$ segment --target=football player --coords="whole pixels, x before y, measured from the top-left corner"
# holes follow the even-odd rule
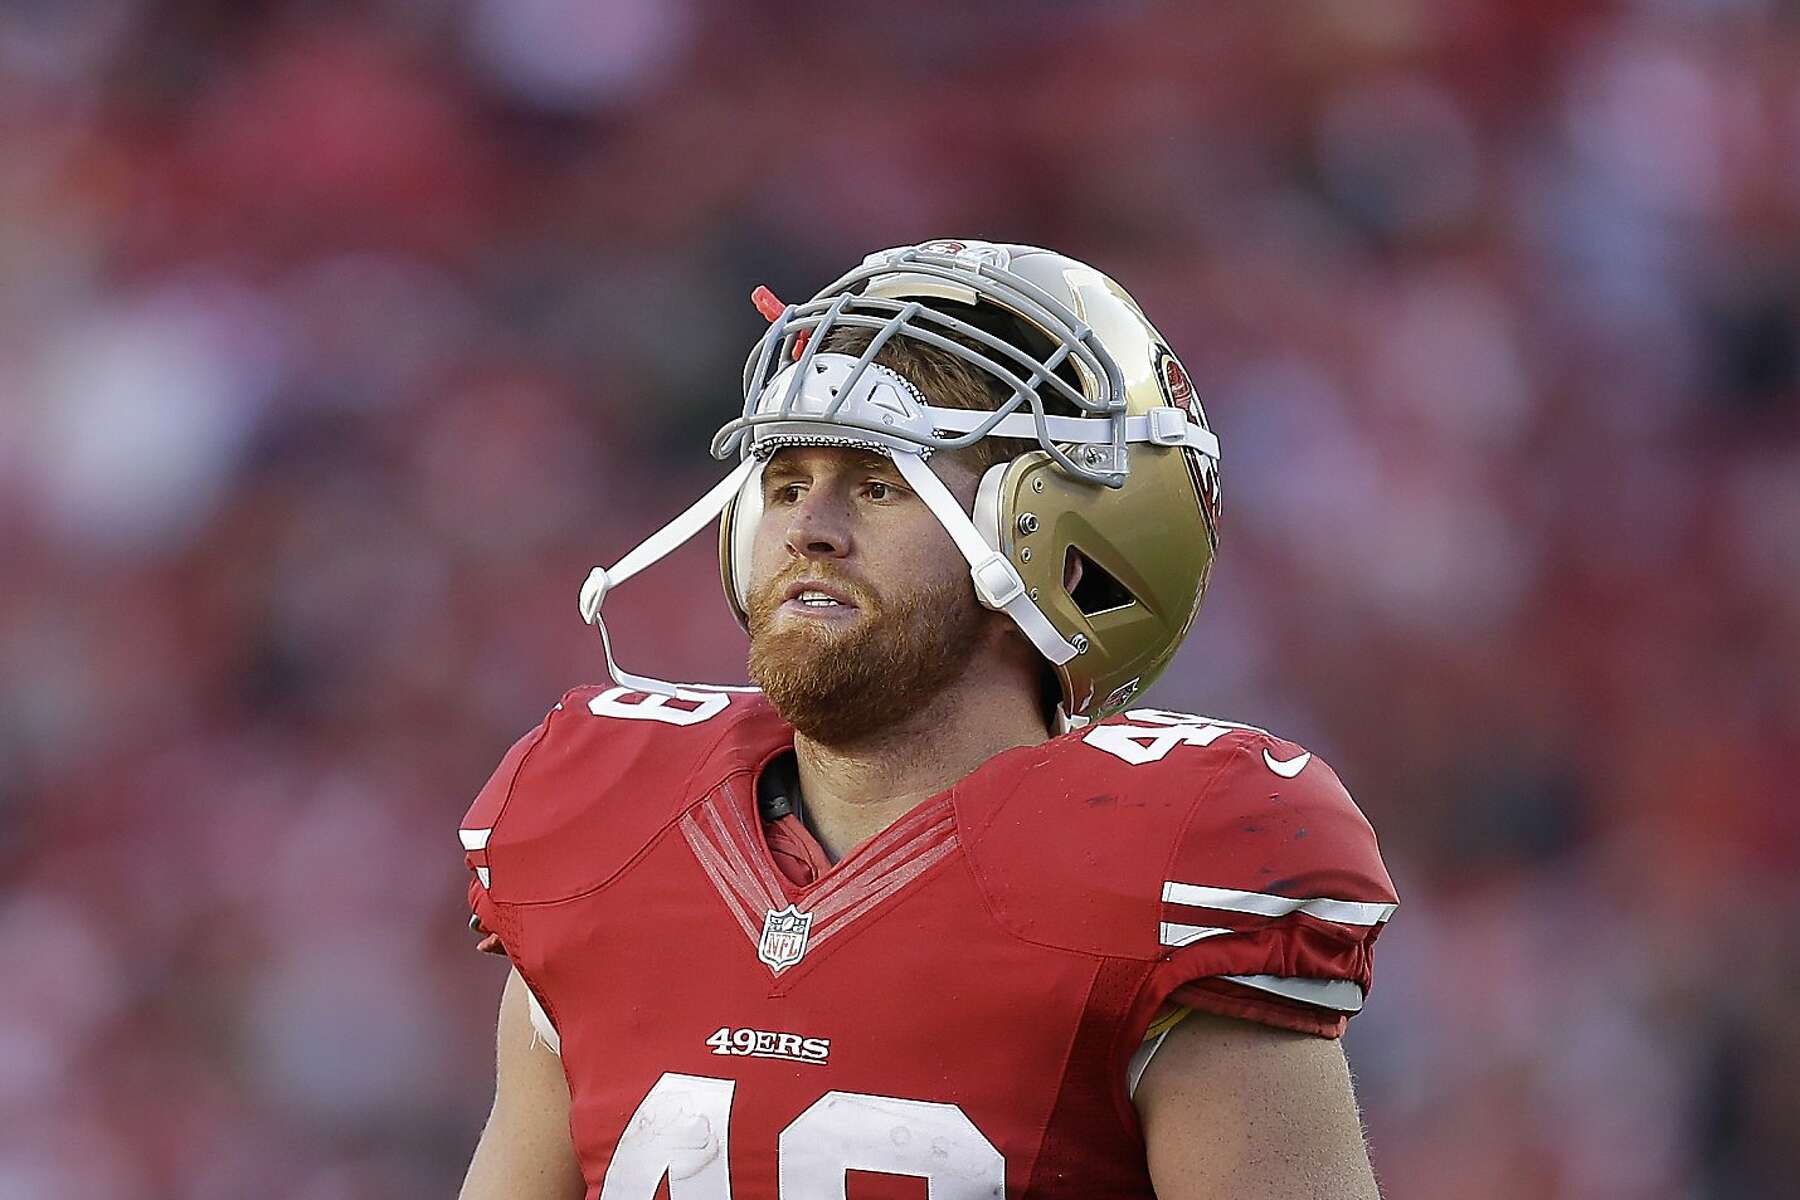
[[[623,671],[604,642],[614,685],[574,688],[507,754],[462,823],[478,944],[511,959],[499,1014],[497,1097],[462,1190],[468,1200],[819,1200],[827,1198],[1369,1197],[1377,1194],[1338,1036],[1369,992],[1373,943],[1397,902],[1370,828],[1329,766],[1293,743],[1244,724],[1133,705],[1174,654],[1199,607],[1218,539],[1218,447],[1184,369],[1130,297],[1096,269],[1030,246],[942,241],[877,253],[801,306],[755,297],[772,324],[746,364],[743,412],[713,444],[736,467],[717,488],[582,590],[582,615],[601,628],[606,593],[720,516],[723,590],[750,637],[751,689],[668,683]]]

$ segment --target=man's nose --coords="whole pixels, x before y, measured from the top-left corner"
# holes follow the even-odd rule
[[[849,516],[841,499],[826,488],[813,488],[788,513],[787,544],[794,556],[806,558],[842,558],[849,553],[851,546]]]

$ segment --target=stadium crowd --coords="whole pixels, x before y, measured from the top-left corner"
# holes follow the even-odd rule
[[[0,6],[0,934],[15,963],[0,994],[0,1199],[352,1200],[453,1194],[492,1094],[491,1030],[503,969],[467,936],[456,820],[499,756],[569,685],[601,677],[600,647],[575,616],[576,587],[723,473],[704,445],[736,408],[741,358],[759,329],[750,287],[801,300],[872,249],[943,235],[1037,242],[1093,262],[1125,282],[1187,361],[1224,447],[1225,540],[1208,607],[1153,703],[1269,725],[1328,757],[1374,821],[1405,903],[1381,943],[1374,994],[1347,1041],[1387,1195],[1670,1200],[1788,1196],[1800,1171],[1800,1025],[1785,1015],[1800,959],[1800,25],[1776,0],[1255,5],[1059,0],[869,6],[704,0],[366,0],[362,3],[88,0]],[[738,682],[744,648],[700,543],[632,585],[610,607],[625,666]]]

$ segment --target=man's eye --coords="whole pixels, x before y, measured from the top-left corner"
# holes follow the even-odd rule
[[[871,480],[866,485],[867,493],[870,499],[877,501],[885,500],[892,497],[893,490],[887,483],[877,480]]]
[[[770,503],[790,504],[795,503],[800,499],[801,489],[799,484],[791,483],[780,486],[773,491],[770,499]]]

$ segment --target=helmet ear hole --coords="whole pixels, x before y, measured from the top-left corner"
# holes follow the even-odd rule
[[[1126,608],[1136,603],[1136,598],[1115,576],[1071,544],[1065,558],[1064,579],[1075,579],[1068,591],[1077,608],[1084,616],[1089,617]]]

